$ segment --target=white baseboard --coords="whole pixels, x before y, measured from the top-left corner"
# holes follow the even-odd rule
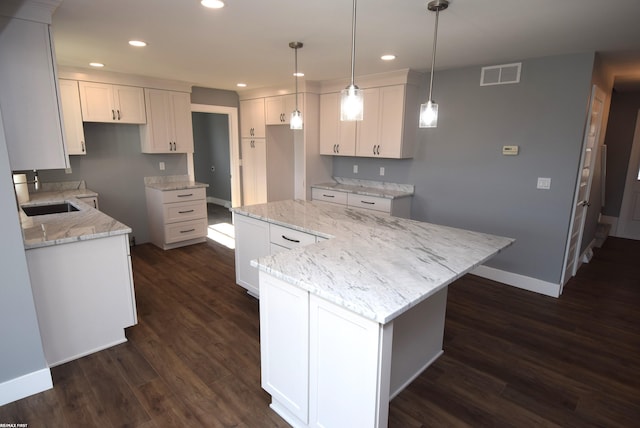
[[[210,196],[207,196],[206,199],[207,203],[211,203],[229,208],[231,207],[231,201],[229,201],[222,199]]]
[[[561,290],[561,285],[518,274],[505,271],[481,265],[470,272],[472,274],[488,279],[537,293],[553,297],[559,297]]]
[[[50,369],[46,368],[0,383],[0,406],[7,404],[52,388],[53,386]]]
[[[617,235],[618,217],[609,216],[601,215],[600,218],[600,222],[608,224],[612,225],[611,226],[609,233],[609,235],[617,237],[620,237]]]

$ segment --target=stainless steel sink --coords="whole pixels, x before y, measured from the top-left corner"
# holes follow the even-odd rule
[[[79,209],[67,201],[63,203],[21,206],[21,207],[24,212],[27,216],[35,216],[53,214],[66,213],[70,212],[79,211]]]

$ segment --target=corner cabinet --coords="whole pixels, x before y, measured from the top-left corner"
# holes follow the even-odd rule
[[[129,124],[142,124],[146,123],[144,95],[143,89],[138,87],[114,85],[102,83],[80,81],[79,86],[81,101],[83,122],[90,122],[116,123]]]
[[[22,19],[0,16],[0,101],[10,165],[12,170],[52,169],[68,168],[69,163],[63,138],[53,43],[49,24]]]
[[[67,150],[69,155],[86,155],[86,149],[81,108],[78,82],[74,80],[60,79],[59,84],[64,133]]]
[[[193,153],[194,149],[190,93],[144,88],[144,93],[146,112],[146,125],[140,127],[141,139],[141,148],[143,153]]]
[[[320,141],[322,154],[328,155],[391,158],[413,158],[418,122],[418,103],[417,92],[409,90],[406,84],[363,89],[364,109],[363,120],[358,122],[340,122],[340,93],[321,94]]]

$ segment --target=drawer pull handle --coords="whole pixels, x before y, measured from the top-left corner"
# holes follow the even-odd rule
[[[363,201],[361,199],[361,203],[365,204],[374,205],[375,205],[375,202]]]
[[[321,196],[329,198],[333,198],[336,196],[334,195],[330,195],[324,194]]]
[[[192,229],[181,231],[179,232],[182,233],[188,233],[193,232],[197,229],[193,228]]]
[[[177,212],[180,214],[189,213],[194,212],[194,209],[189,209],[191,210],[179,211]]]
[[[284,239],[288,241],[296,243],[300,243],[300,240],[298,240],[286,237],[285,235],[281,235],[283,239]]]
[[[178,197],[188,197],[193,196],[193,193],[189,193],[191,194],[180,194],[176,196]]]

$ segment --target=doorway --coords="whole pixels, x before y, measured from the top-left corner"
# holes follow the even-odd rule
[[[634,135],[631,153],[628,165],[627,174],[616,235],[623,238],[640,240],[640,109],[637,115]]]
[[[194,152],[189,163],[189,175],[196,181],[208,184],[207,193],[208,229],[208,237],[230,248],[234,248],[234,233],[229,208],[239,206],[241,201],[238,144],[238,123],[237,108],[230,107],[196,104],[191,105],[194,142]]]

